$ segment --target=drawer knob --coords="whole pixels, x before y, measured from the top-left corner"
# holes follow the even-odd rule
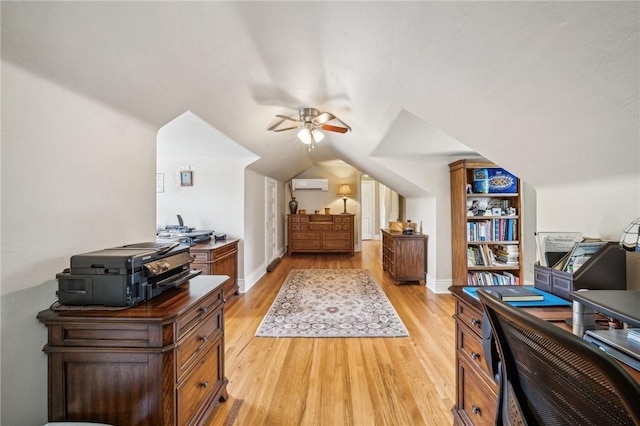
[[[472,412],[477,415],[480,414],[481,411],[480,408],[475,405],[473,405],[472,408]]]
[[[480,356],[478,353],[474,352],[471,353],[471,357],[473,360],[477,360],[481,357]]]
[[[208,340],[208,336],[203,336],[199,339],[202,343],[206,343]]]
[[[205,382],[201,382],[200,385],[203,388],[207,388],[209,384],[208,381],[203,381]]]
[[[472,318],[471,321],[472,324],[477,327],[480,327],[481,321],[475,318]]]
[[[208,308],[206,307],[201,307],[199,310],[200,313],[202,314],[206,314],[208,312]]]

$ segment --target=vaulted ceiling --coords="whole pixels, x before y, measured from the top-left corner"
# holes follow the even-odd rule
[[[319,162],[338,158],[409,195],[429,188],[402,181],[402,169],[393,170],[380,164],[379,157],[439,159],[443,162],[477,153],[494,161],[536,186],[590,178],[595,167],[600,177],[639,173],[639,3],[631,2],[114,2],[2,2],[2,58],[154,124],[159,128],[188,111],[259,157],[251,168],[284,181]],[[295,132],[276,133],[265,131],[275,114],[295,115],[299,107],[313,107],[334,113],[354,129],[345,135],[331,134],[311,153],[295,139]]]

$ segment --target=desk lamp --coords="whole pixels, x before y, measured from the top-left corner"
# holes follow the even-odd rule
[[[640,252],[640,218],[635,220],[625,229],[620,238],[620,247],[628,251],[636,252]]]
[[[341,184],[338,191],[338,195],[343,197],[344,206],[344,210],[342,214],[348,214],[346,207],[347,196],[350,196],[352,193],[350,186],[347,184]]]

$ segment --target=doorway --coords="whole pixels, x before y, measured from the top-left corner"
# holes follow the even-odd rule
[[[362,232],[361,231],[362,240],[370,240],[374,238],[375,234],[375,221],[376,215],[375,204],[375,181],[371,180],[361,180],[361,208],[362,214],[361,218]]]
[[[277,183],[273,178],[266,177],[265,180],[265,260],[268,266],[277,256],[276,238],[277,232],[276,210],[277,194]]]

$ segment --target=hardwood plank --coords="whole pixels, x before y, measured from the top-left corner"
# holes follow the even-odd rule
[[[283,257],[275,270],[265,275],[250,291],[235,298],[226,308],[225,326],[226,334],[226,372],[228,379],[229,400],[219,405],[209,420],[209,425],[436,425],[451,424],[453,420],[450,410],[455,401],[454,324],[453,320],[454,302],[452,295],[435,295],[420,285],[398,285],[382,270],[380,241],[364,241],[362,252],[352,256],[340,254],[295,254]],[[276,338],[254,337],[255,332],[291,269],[361,269],[370,270],[389,298],[409,331],[409,337],[397,338]]]

